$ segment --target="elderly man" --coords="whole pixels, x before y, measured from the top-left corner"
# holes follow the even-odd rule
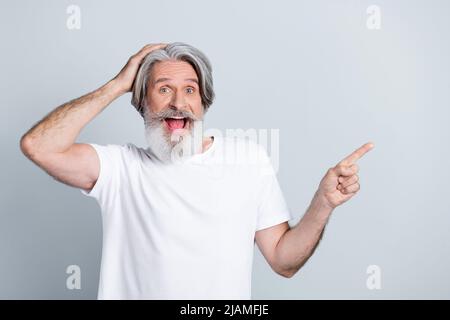
[[[321,181],[308,209],[298,224],[292,227],[287,223],[292,217],[284,199],[266,150],[258,144],[247,139],[233,139],[217,135],[203,136],[201,123],[214,98],[211,64],[202,52],[184,43],[149,44],[132,56],[117,76],[95,91],[58,107],[29,130],[21,139],[21,149],[26,156],[56,179],[66,184],[80,189],[82,193],[96,199],[101,207],[103,227],[103,248],[98,299],[251,299],[251,273],[255,241],[273,271],[285,277],[292,277],[313,253],[322,236],[326,224],[334,208],[352,198],[359,191],[357,160],[374,145],[367,143],[330,169]],[[79,143],[75,142],[82,128],[118,97],[132,90],[132,103],[144,119],[148,148],[141,148],[130,143],[123,145],[104,145]]]

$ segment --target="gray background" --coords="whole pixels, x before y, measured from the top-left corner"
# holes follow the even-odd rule
[[[60,104],[97,88],[115,75],[130,56],[147,43],[181,41],[194,45],[208,55],[213,65],[217,98],[206,117],[207,128],[279,128],[281,143],[279,180],[296,222],[300,219],[326,170],[366,141],[375,141],[375,148],[360,161],[361,192],[335,211],[317,252],[294,278],[286,279],[274,274],[256,248],[253,281],[253,298],[285,299],[335,299],[450,298],[449,169],[450,70],[449,1],[157,1],[75,1],[2,1],[0,13],[2,47],[0,63],[1,153],[0,222],[0,298],[38,298],[75,299],[96,297],[101,249],[101,221],[99,208],[95,200],[83,196],[78,190],[58,183],[24,157],[19,150],[19,137],[39,119]],[[130,95],[117,100],[84,129],[78,142],[145,144],[142,120],[130,104]],[[82,290],[66,290],[66,266],[78,264],[82,271]],[[381,268],[382,290],[368,290],[366,268],[373,263]],[[81,7],[81,30],[68,30],[66,7],[72,3]],[[368,30],[366,8],[372,4],[381,7],[381,30]]]

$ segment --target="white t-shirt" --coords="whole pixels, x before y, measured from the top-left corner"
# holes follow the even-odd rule
[[[97,152],[100,162],[100,173],[97,181],[91,191],[80,189],[82,193],[96,199],[101,207],[103,232],[103,245],[98,299],[251,299],[251,275],[256,231],[282,223],[292,218],[285,201],[269,157],[264,147],[247,139],[225,138],[215,136],[212,145],[204,152],[175,163],[165,164],[155,160],[147,150],[130,143],[123,145],[105,145],[91,144]]]

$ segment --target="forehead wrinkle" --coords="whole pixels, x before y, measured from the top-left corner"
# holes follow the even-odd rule
[[[175,60],[176,61],[169,60],[167,61],[161,61],[154,65],[152,72],[151,71],[152,84],[155,85],[160,82],[171,80],[171,76],[175,74],[185,78],[185,81],[192,81],[198,84],[198,76],[195,70],[192,65],[185,61],[181,61]],[[152,80],[156,78],[158,80]]]
[[[153,86],[161,82],[169,81],[173,80],[173,79],[165,77],[161,77],[163,78],[158,78],[157,80],[153,81]],[[188,79],[184,79],[184,81],[193,82],[195,82],[198,86],[198,80],[194,78],[186,78]]]

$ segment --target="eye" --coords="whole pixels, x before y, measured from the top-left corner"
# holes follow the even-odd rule
[[[194,93],[194,88],[193,87],[189,87],[186,89],[188,93]]]
[[[168,92],[169,88],[167,87],[161,87],[159,91],[161,92],[159,93],[164,93]]]

